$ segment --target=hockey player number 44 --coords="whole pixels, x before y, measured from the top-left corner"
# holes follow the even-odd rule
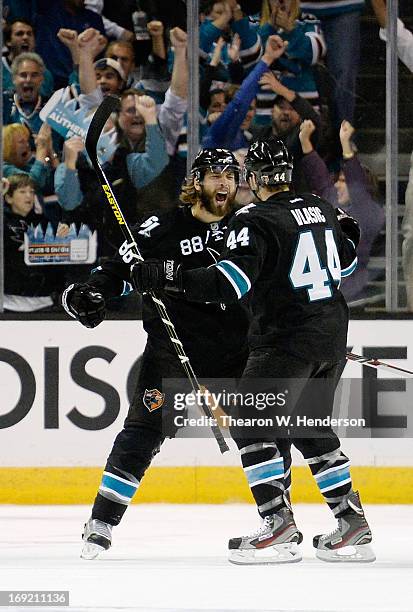
[[[237,236],[235,230],[231,231],[228,236],[226,246],[231,250],[236,248],[238,243],[242,246],[249,246],[249,238],[248,227],[246,226],[239,231]]]
[[[321,259],[311,230],[300,233],[289,277],[292,285],[295,289],[299,289],[306,288],[308,296],[310,302],[330,298],[332,295],[331,282],[339,284],[341,280],[341,268],[339,256],[332,229],[325,229],[325,239],[327,258],[327,267],[323,267]]]

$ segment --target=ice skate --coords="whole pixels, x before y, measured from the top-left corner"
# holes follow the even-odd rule
[[[99,520],[90,518],[85,525],[83,535],[83,546],[81,554],[81,558],[89,560],[95,559],[102,551],[110,549],[112,538],[112,525]]]
[[[351,492],[348,497],[348,503],[349,507],[345,514],[338,518],[338,527],[332,532],[328,534],[315,536],[313,540],[313,546],[317,549],[316,553],[316,557],[324,561],[331,562],[371,562],[375,561],[375,555],[370,545],[372,538],[371,531],[364,515],[358,492]]]
[[[264,517],[261,527],[253,535],[229,539],[229,561],[235,564],[271,564],[292,563],[301,561],[302,557],[298,546],[302,541],[302,534],[299,532],[295,523],[292,511],[288,507],[283,507],[277,513]]]

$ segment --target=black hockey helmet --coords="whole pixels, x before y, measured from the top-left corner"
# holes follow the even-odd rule
[[[246,180],[253,173],[259,186],[273,186],[291,183],[292,179],[293,162],[290,153],[282,140],[271,137],[265,140],[256,140],[250,146],[244,161]]]
[[[191,174],[200,178],[202,177],[207,170],[218,172],[223,172],[228,169],[233,171],[235,175],[236,184],[239,185],[240,173],[240,166],[234,154],[230,150],[219,148],[204,148],[199,151],[191,167]]]

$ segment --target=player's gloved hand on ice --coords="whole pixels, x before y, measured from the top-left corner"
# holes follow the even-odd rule
[[[335,211],[342,230],[345,235],[354,243],[355,247],[357,247],[359,243],[361,233],[359,224],[356,219],[347,214],[344,210],[340,208],[336,208]]]
[[[132,281],[137,290],[143,293],[150,291],[154,291],[165,290],[175,292],[183,292],[182,279],[182,272],[181,265],[175,261],[170,259],[166,260],[149,260],[133,264],[131,271],[131,275]]]
[[[89,285],[82,283],[69,285],[63,293],[61,297],[62,306],[65,310],[72,318],[76,318],[82,325],[89,328],[93,328],[100,324],[105,317],[105,300],[101,293]]]

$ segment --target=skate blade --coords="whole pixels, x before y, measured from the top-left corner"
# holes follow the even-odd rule
[[[326,562],[352,562],[367,563],[376,561],[376,557],[370,545],[368,544],[347,546],[333,550],[317,549],[316,554],[317,558]]]
[[[297,543],[284,543],[271,546],[261,549],[230,550],[228,559],[231,563],[239,565],[268,564],[297,563],[303,559]]]
[[[106,550],[105,548],[97,544],[89,542],[84,542],[82,550],[80,556],[83,559],[88,560],[92,560],[98,557],[102,552]]]

